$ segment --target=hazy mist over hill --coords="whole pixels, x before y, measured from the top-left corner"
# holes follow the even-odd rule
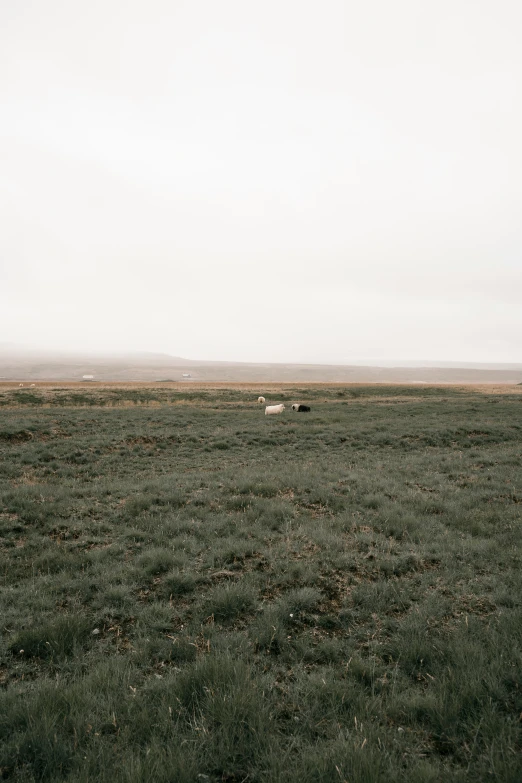
[[[188,359],[161,353],[140,352],[124,354],[111,354],[48,352],[27,348],[22,349],[0,343],[0,381],[81,381],[85,375],[93,376],[95,381],[173,381],[193,382],[197,381],[260,382],[383,382],[468,383],[522,383],[522,364],[484,364],[440,362],[372,362],[343,365],[288,363],[262,363],[220,362]]]

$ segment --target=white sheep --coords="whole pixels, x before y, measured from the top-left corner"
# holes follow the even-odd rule
[[[265,415],[278,414],[282,413],[285,409],[285,408],[284,404],[277,404],[279,405],[266,406],[265,409]]]

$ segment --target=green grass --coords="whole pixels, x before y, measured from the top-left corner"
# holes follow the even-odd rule
[[[271,401],[310,401],[312,413],[264,417],[257,390],[145,388],[0,392],[0,617],[0,779],[16,781],[137,781],[361,782],[518,781],[522,779],[522,582],[520,541],[522,509],[522,395],[518,387],[503,395],[459,387],[282,387]]]

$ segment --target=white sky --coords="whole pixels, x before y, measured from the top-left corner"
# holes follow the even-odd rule
[[[189,358],[256,361],[335,362],[381,358],[522,362],[522,3],[518,0],[271,0],[255,3],[244,0],[0,0],[0,340],[53,349],[164,351]]]

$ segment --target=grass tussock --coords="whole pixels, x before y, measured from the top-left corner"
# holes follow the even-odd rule
[[[15,656],[55,660],[63,659],[80,653],[90,640],[92,632],[92,626],[88,618],[69,616],[71,615],[58,618],[38,627],[21,630],[10,643],[8,649]]]

